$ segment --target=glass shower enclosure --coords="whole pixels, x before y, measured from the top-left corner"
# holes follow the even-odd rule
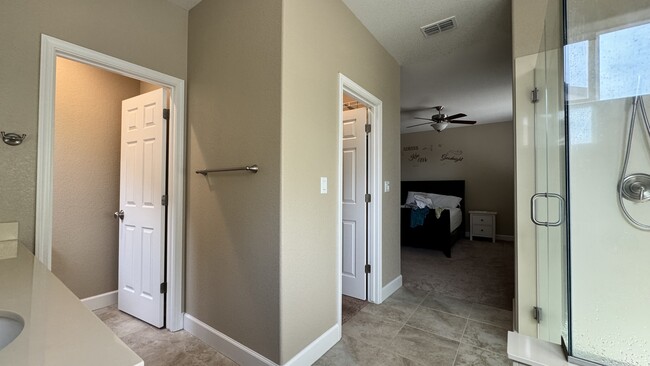
[[[650,106],[650,0],[548,0],[540,49],[534,65],[534,130],[535,192],[530,202],[531,220],[537,224],[535,231],[537,266],[537,337],[563,346],[570,361],[579,365],[650,365],[650,123],[645,106]]]
[[[567,169],[570,202],[569,261],[570,354],[575,363],[614,365],[650,365],[650,222],[650,125],[643,118],[642,102],[650,103],[650,1],[565,0],[564,80],[566,85],[567,144],[568,164]]]

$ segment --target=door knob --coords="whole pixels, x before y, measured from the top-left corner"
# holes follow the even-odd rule
[[[118,211],[120,212],[115,212],[114,214],[114,218],[119,218],[121,220],[125,219],[124,218],[124,211],[122,210]]]

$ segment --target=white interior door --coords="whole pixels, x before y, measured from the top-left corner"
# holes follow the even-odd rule
[[[367,142],[365,128],[367,121],[367,112],[365,107],[343,112],[343,129],[342,216],[342,291],[344,295],[366,300],[367,296],[366,289],[367,277],[365,270],[367,245],[366,244],[366,204],[365,200],[367,167]]]
[[[157,327],[164,327],[164,295],[161,291],[161,284],[165,282],[165,242],[165,208],[162,204],[162,197],[165,193],[166,143],[166,124],[162,114],[167,100],[164,88],[122,101],[121,157],[120,178],[120,209],[124,216],[120,218],[119,233],[119,249],[118,308],[123,311]]]

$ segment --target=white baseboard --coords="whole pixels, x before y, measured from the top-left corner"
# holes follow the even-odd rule
[[[241,365],[254,366],[279,366],[275,363],[262,355],[213,328],[189,314],[185,314],[184,329],[229,358]],[[291,359],[283,365],[290,366],[309,365],[313,363],[317,360],[334,345],[340,340],[341,332],[339,325],[337,324],[324,333]]]
[[[402,287],[402,275],[399,275],[399,276],[382,288],[382,302],[384,301],[400,288]]]
[[[113,291],[98,295],[82,299],[81,298],[81,302],[88,308],[92,311],[95,310],[112,305],[117,304],[118,300],[118,290]]]
[[[503,241],[507,241],[514,242],[514,236],[512,235],[505,235],[497,234],[496,237],[497,240]],[[469,239],[470,235],[470,233],[471,232],[467,231],[465,233],[465,238],[468,239]]]
[[[282,366],[294,366],[311,365],[317,361],[321,357],[341,339],[341,330],[340,325],[336,324],[311,343],[300,352]]]
[[[184,329],[201,340],[240,365],[261,366],[277,366],[277,364],[260,354],[204,323],[198,319],[186,313],[184,316]]]

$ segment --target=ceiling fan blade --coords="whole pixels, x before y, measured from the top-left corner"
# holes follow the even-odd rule
[[[449,123],[464,124],[468,124],[472,125],[477,123],[477,121],[463,120],[451,120],[453,121],[448,121]]]
[[[431,122],[433,122],[431,118],[415,117],[412,118],[416,119],[427,120]]]
[[[456,114],[446,117],[447,120],[450,120],[463,117],[466,117],[467,115],[463,113],[459,113],[457,114]]]
[[[423,123],[410,126],[405,127],[407,128],[416,127],[424,125],[429,125],[433,123],[434,122],[430,122],[426,123]]]

